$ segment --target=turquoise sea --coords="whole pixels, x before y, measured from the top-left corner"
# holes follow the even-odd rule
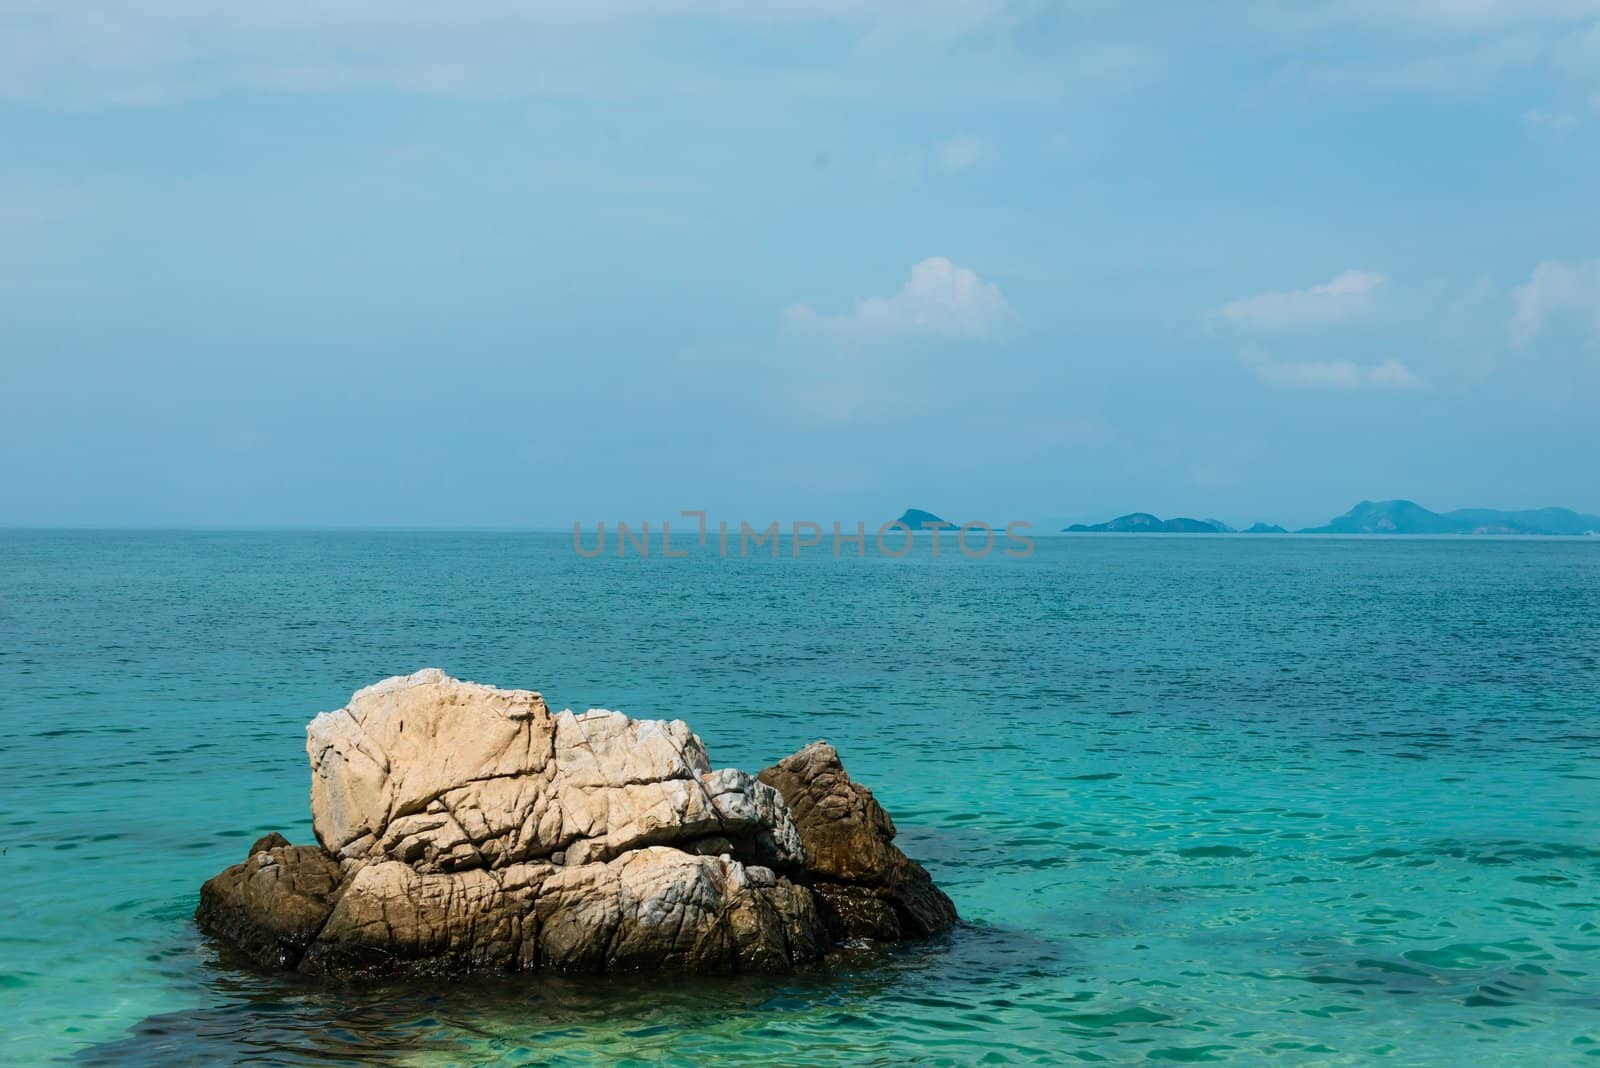
[[[1600,540],[1091,537],[1039,539],[1033,557],[851,557],[579,559],[568,534],[320,533],[126,533],[7,531],[0,543],[0,1062],[129,1065],[219,1064],[874,1063],[1600,1064]],[[688,719],[718,762],[755,770],[820,736],[833,742],[901,826],[901,843],[954,897],[968,925],[946,941],[781,979],[507,981],[446,986],[328,986],[236,969],[189,921],[199,885],[270,829],[310,842],[303,724],[366,683],[427,666],[493,684],[542,689],[553,705]]]

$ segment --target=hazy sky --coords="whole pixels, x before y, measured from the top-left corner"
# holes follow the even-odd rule
[[[1309,524],[1365,498],[1412,497],[1432,507],[1568,505],[1600,512],[1600,0],[1349,0],[1216,3],[561,0],[554,2],[0,0],[0,524],[550,526],[703,509],[735,519],[881,520],[914,503],[956,518],[1100,519],[1132,509]]]

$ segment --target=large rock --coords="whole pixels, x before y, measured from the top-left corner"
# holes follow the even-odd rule
[[[892,843],[894,825],[865,788],[850,782],[831,747],[814,745],[755,778],[735,769],[713,769],[703,745],[682,721],[635,721],[617,712],[551,713],[540,694],[462,683],[432,669],[363,689],[342,709],[316,717],[308,728],[313,825],[320,847],[292,846],[275,834],[254,844],[247,859],[204,884],[196,922],[264,965],[316,975],[453,975],[484,971],[781,971],[819,958],[841,938],[898,939],[937,933],[955,922],[953,905]]]
[[[567,864],[607,859],[646,845],[676,845],[711,836],[747,843],[761,860],[783,869],[801,866],[799,836],[773,789],[734,769],[713,770],[703,745],[683,721],[636,721],[610,710],[551,714],[540,694],[463,683],[430,669],[360,690],[345,708],[317,716],[308,726],[307,749],[312,765],[313,830],[324,847],[344,859],[393,859],[425,872],[502,867],[563,853]]]

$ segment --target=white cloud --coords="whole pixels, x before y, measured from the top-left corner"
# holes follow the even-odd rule
[[[1345,26],[1366,26],[1382,30],[1415,32],[1430,35],[1443,31],[1449,33],[1471,33],[1496,31],[1514,27],[1557,28],[1600,15],[1600,0],[1338,0],[1308,5],[1294,0],[1260,0],[1256,19],[1277,26],[1311,30]]]
[[[1568,44],[1600,16],[1600,0],[1332,0],[1314,4],[1291,0],[1257,0],[1248,21],[1282,48],[1285,60],[1278,77],[1320,89],[1469,95],[1484,93],[1511,76],[1529,71],[1562,73],[1564,66],[1589,70]],[[1338,38],[1344,47],[1329,50],[1328,41]]]
[[[1078,88],[1148,84],[1166,76],[1170,54],[1191,54],[1211,31],[1312,84],[1473,91],[1514,69],[1563,63],[1581,73],[1588,52],[1557,47],[1600,18],[1600,0],[1262,0],[1152,14],[1116,0],[935,0],[759,0],[462,0],[446,5],[415,0],[281,0],[263,5],[200,0],[0,0],[0,97],[55,106],[141,104],[238,91],[305,93],[392,91],[444,96],[628,98],[678,95],[733,106],[727,97],[900,100],[996,98],[1060,102]],[[707,63],[701,49],[662,47],[709,26],[739,54],[767,55],[773,62],[753,65]]]
[[[1540,133],[1564,133],[1577,126],[1580,120],[1571,112],[1553,112],[1536,109],[1531,109],[1524,112],[1522,116],[1523,125],[1531,132]]]
[[[1241,361],[1253,369],[1261,380],[1271,385],[1294,389],[1348,391],[1371,389],[1391,391],[1405,391],[1423,388],[1425,383],[1402,362],[1392,359],[1373,366],[1364,366],[1348,360],[1278,362],[1262,351],[1250,350],[1241,354]]]
[[[941,166],[947,171],[953,172],[967,169],[987,161],[993,154],[992,145],[983,139],[969,136],[957,136],[942,143],[938,148],[938,154]]]
[[[899,148],[882,151],[877,155],[874,171],[878,178],[898,183],[921,183],[930,171],[954,173],[971,169],[987,163],[994,155],[993,144],[981,138],[961,134],[926,148],[911,150]]]
[[[1585,28],[1568,32],[1555,47],[1552,61],[1557,71],[1580,90],[1600,91],[1600,18]]]
[[[885,337],[915,335],[980,340],[1000,333],[1016,318],[997,285],[982,281],[974,271],[956,265],[944,257],[930,257],[913,266],[909,280],[894,296],[868,298],[859,302],[851,312],[838,315],[824,315],[805,305],[794,305],[783,311],[784,324],[795,329],[828,331],[866,337]]]
[[[1512,70],[1534,66],[1543,59],[1547,47],[1534,36],[1524,35],[1459,45],[1451,51],[1406,53],[1370,60],[1304,63],[1292,66],[1285,72],[1318,89],[1459,94],[1478,92]]]
[[[1233,301],[1216,310],[1213,317],[1237,329],[1252,330],[1280,330],[1328,325],[1364,312],[1370,305],[1372,294],[1388,280],[1386,275],[1360,270],[1348,270],[1328,282],[1301,290],[1269,292]]]
[[[1420,34],[1482,34],[1510,29],[1555,29],[1600,16],[1600,0],[1333,0],[1319,4],[1266,0],[1264,6],[1277,26],[1295,26],[1313,29],[1340,26],[1362,26]]]
[[[1390,359],[1367,371],[1367,383],[1375,388],[1390,390],[1410,390],[1422,388],[1425,383],[1404,364],[1397,360]]]
[[[931,5],[885,0],[464,0],[446,5],[415,0],[280,0],[266,4],[220,4],[203,0],[0,0],[0,98],[55,107],[145,105],[238,91],[295,93],[392,92],[471,98],[687,99],[768,112],[774,96],[790,99],[1057,99],[1073,84],[1119,84],[1120,72],[1066,62],[1055,47],[1041,51],[1034,28],[1046,16],[1010,0],[943,0]],[[709,27],[705,40],[733,40],[732,52],[782,56],[771,64],[709,63],[688,38]],[[795,48],[795,41],[817,42],[814,49]]]
[[[1512,337],[1518,345],[1526,346],[1536,340],[1553,324],[1564,322],[1575,324],[1589,335],[1589,344],[1600,345],[1600,259],[1576,262],[1546,261],[1539,264],[1528,281],[1513,291],[1515,310],[1512,326]]]
[[[893,295],[868,297],[840,314],[823,314],[804,304],[784,309],[773,382],[778,404],[787,417],[805,424],[885,423],[922,415],[943,404],[961,405],[969,398],[962,382],[975,371],[962,346],[997,338],[1017,319],[997,286],[942,257],[930,257],[914,265],[905,284]]]

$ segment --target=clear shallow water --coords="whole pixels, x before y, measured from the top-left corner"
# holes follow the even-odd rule
[[[329,1063],[942,1063],[1152,1062],[1478,1064],[1600,1063],[1600,543],[1590,541],[1082,537],[1039,541],[1033,558],[781,559],[579,560],[567,535],[0,533],[0,1061],[108,1064]],[[894,815],[906,847],[954,897],[969,925],[944,943],[781,980],[503,982],[452,987],[323,987],[234,969],[189,923],[198,886],[269,829],[310,841],[303,722],[369,682],[431,664],[477,681],[541,688],[554,705],[688,718],[719,763],[754,769],[824,736]]]

